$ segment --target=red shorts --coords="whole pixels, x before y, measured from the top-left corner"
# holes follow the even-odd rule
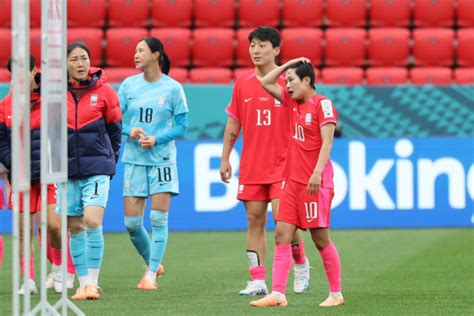
[[[334,188],[320,188],[318,194],[314,195],[309,195],[306,191],[307,185],[296,182],[288,179],[282,191],[276,220],[292,224],[302,229],[315,228],[328,228],[330,225],[330,214],[331,204],[334,194]]]
[[[31,185],[30,194],[30,212],[35,213],[41,210],[41,183],[35,183]],[[56,204],[56,189],[55,185],[51,184],[47,186],[47,205]],[[19,209],[21,213],[23,210],[23,194],[19,194],[19,205],[20,203]],[[10,191],[8,206],[9,209],[13,210],[12,191]]]
[[[237,199],[243,201],[269,201],[275,199],[280,198],[281,193],[283,185],[284,185],[284,181],[280,181],[275,183],[267,184],[239,184],[238,190]]]
[[[4,207],[4,195],[3,190],[1,184],[0,187],[0,209],[3,209]]]

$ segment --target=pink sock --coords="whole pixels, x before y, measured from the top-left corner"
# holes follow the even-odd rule
[[[322,259],[325,271],[327,277],[331,292],[337,292],[341,291],[341,273],[340,258],[337,250],[332,242],[323,249],[319,251]]]
[[[57,266],[60,266],[62,261],[61,254],[61,249],[59,249],[51,247],[52,259],[53,264]]]
[[[295,263],[296,264],[304,264],[306,260],[305,252],[304,247],[304,240],[302,240],[297,244],[292,245],[292,256]]]
[[[265,280],[266,274],[266,267],[264,266],[255,266],[257,267],[249,268],[249,272],[251,276],[252,280]]]
[[[34,262],[34,258],[30,258],[30,279],[34,280],[35,276]],[[25,266],[23,258],[20,258],[20,268],[22,276],[25,277],[25,272],[24,266]]]
[[[272,290],[282,293],[286,293],[286,289],[289,271],[290,271],[292,262],[292,255],[291,244],[275,244],[275,250],[273,264],[272,277],[273,283]]]
[[[47,247],[47,257],[48,261],[52,264],[57,264],[54,261],[53,252],[53,248],[48,242]]]
[[[3,236],[0,235],[0,267],[1,267],[3,259],[3,249],[4,247]]]

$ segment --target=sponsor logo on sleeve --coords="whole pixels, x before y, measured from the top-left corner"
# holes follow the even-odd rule
[[[329,118],[334,117],[333,107],[332,106],[332,102],[329,100],[322,100],[321,103],[322,110],[324,115],[324,118]]]

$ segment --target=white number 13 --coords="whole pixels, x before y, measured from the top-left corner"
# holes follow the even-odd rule
[[[261,110],[257,109],[257,126],[270,126],[271,124],[271,110]],[[262,120],[263,117],[263,122]]]

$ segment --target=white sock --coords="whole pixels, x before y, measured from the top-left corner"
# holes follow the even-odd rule
[[[88,269],[89,279],[90,277],[90,282],[96,285],[100,284],[98,282],[99,277],[100,269],[90,269],[92,268]]]
[[[277,291],[272,291],[272,293],[271,294],[277,297],[279,301],[283,301],[285,298],[285,294]]]
[[[86,286],[87,284],[88,286],[89,280],[89,276],[87,275],[85,276],[78,276],[80,287],[82,287],[82,288]]]
[[[330,295],[331,297],[336,299],[337,298],[343,298],[342,292],[340,291],[336,292],[330,292]]]
[[[154,282],[156,281],[156,273],[148,270],[145,274],[145,278]]]
[[[52,265],[52,270],[53,272],[57,272],[60,271],[61,266],[53,264]]]

